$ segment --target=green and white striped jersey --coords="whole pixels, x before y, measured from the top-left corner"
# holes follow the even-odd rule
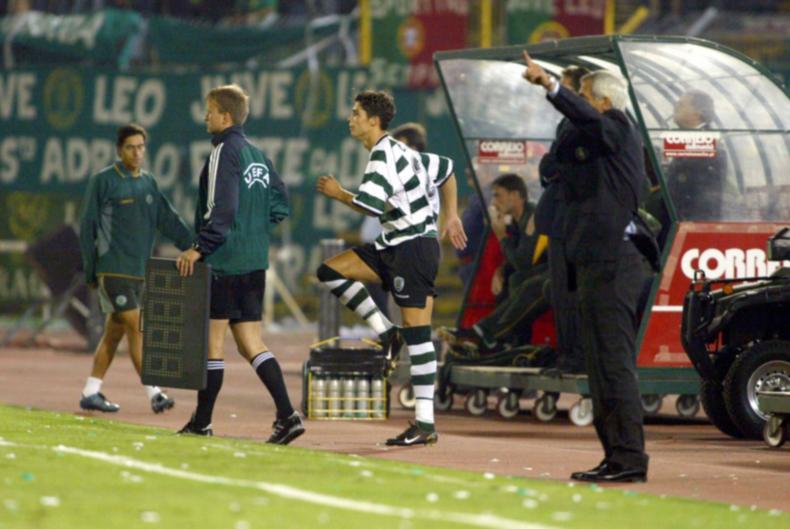
[[[385,134],[372,149],[362,182],[352,203],[377,215],[383,231],[375,241],[376,248],[381,250],[421,236],[436,237],[440,206],[438,189],[453,173],[453,162],[449,158],[429,153],[420,153]]]

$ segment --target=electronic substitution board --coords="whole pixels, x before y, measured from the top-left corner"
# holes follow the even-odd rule
[[[147,262],[142,312],[143,356],[141,379],[144,384],[199,390],[205,388],[206,378],[211,268],[203,263],[195,263],[193,276],[181,277],[173,259],[150,258]]]

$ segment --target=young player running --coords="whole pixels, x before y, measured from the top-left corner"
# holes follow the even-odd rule
[[[363,214],[378,217],[383,231],[375,242],[353,248],[327,260],[318,269],[317,276],[345,305],[364,319],[379,335],[390,359],[399,352],[403,340],[407,346],[411,362],[411,381],[416,397],[416,421],[399,435],[386,441],[387,445],[411,446],[436,443],[438,436],[435,429],[433,402],[436,371],[436,356],[431,338],[431,323],[435,282],[440,256],[438,239],[439,197],[446,212],[446,223],[442,235],[448,235],[454,247],[461,249],[466,246],[466,236],[457,213],[456,181],[451,160],[437,155],[417,152],[388,135],[387,128],[396,111],[393,97],[384,92],[366,91],[357,95],[348,121],[350,133],[370,151],[368,164],[357,194],[343,189],[333,176],[323,176],[318,179],[317,191]],[[391,292],[401,311],[403,328],[399,330],[379,311],[362,282],[381,283]]]

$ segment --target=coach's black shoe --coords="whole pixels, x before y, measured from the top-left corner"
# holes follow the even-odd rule
[[[104,412],[116,412],[120,409],[120,405],[108,401],[104,395],[100,392],[87,396],[82,396],[79,404],[82,409],[87,410],[96,410]]]
[[[380,343],[385,356],[387,367],[386,365],[384,376],[388,376],[395,368],[399,354],[405,342],[401,334],[399,327],[393,326],[380,336]]]
[[[597,472],[590,472],[582,473],[577,480],[583,481],[603,483],[635,483],[647,481],[647,470],[638,468],[625,468],[612,464],[605,464],[602,469]]]
[[[174,407],[175,401],[167,396],[164,392],[160,392],[154,396],[151,400],[151,407],[153,412],[157,414],[161,413]]]
[[[595,467],[589,470],[585,471],[579,471],[571,473],[571,479],[579,481],[590,481],[593,477],[606,470],[608,466],[608,464],[605,459]]]
[[[275,444],[286,445],[301,435],[305,432],[305,428],[301,418],[296,411],[292,415],[285,419],[278,419],[273,422],[273,432],[266,443]]]
[[[388,446],[403,446],[426,445],[430,445],[436,443],[438,440],[438,434],[434,431],[429,432],[422,429],[415,423],[409,422],[409,426],[403,433],[393,438],[387,439],[386,444]]]
[[[213,431],[210,424],[206,426],[201,426],[195,423],[195,416],[194,413],[189,422],[176,433],[181,434],[187,434],[203,436],[213,436]]]

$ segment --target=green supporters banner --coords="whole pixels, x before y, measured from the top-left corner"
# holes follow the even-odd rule
[[[219,63],[242,62],[274,48],[282,49],[292,45],[304,46],[305,27],[298,27],[220,26],[208,23],[195,23],[168,17],[155,16],[150,18],[148,27],[147,38],[158,60],[165,63],[173,63],[181,65],[215,65]],[[339,24],[331,24],[316,30],[314,37],[320,38],[338,30]]]
[[[248,136],[271,158],[288,187],[293,213],[276,235],[286,250],[271,258],[284,280],[299,292],[319,263],[319,239],[357,234],[362,215],[313,191],[317,176],[334,173],[346,188],[357,189],[369,154],[348,132],[347,121],[357,90],[373,86],[383,87],[380,79],[363,69],[303,70],[258,70],[240,69],[220,74],[125,74],[109,71],[63,67],[24,69],[0,72],[0,209],[5,213],[0,219],[0,310],[16,310],[35,293],[36,278],[21,254],[11,252],[16,241],[32,242],[61,224],[78,220],[82,196],[91,175],[115,161],[115,129],[133,120],[149,130],[146,166],[156,177],[158,184],[190,224],[193,220],[199,173],[212,147],[204,123],[204,96],[214,86],[233,82],[243,86],[250,96],[250,114],[245,127]],[[457,174],[464,175],[464,157],[441,91],[394,90],[398,112],[392,126],[415,120],[427,126],[431,151],[450,156],[457,162]]]
[[[509,43],[514,44],[531,43],[576,36],[603,34],[606,5],[607,0],[508,0],[506,8],[507,18],[507,34]]]
[[[53,15],[34,11],[0,18],[0,37],[5,45],[3,63],[9,68],[11,60],[15,64],[50,64],[90,60],[95,64],[115,66],[127,52],[127,46],[131,39],[139,34],[142,28],[143,20],[139,14],[132,11],[106,9],[93,14],[83,15]]]

